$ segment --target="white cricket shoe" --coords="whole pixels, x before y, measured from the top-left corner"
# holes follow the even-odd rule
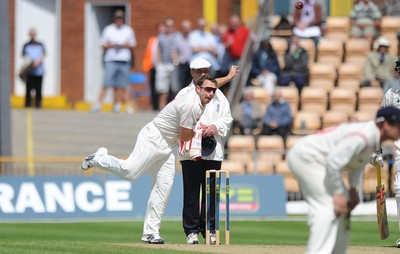
[[[215,245],[216,243],[216,234],[215,233],[211,233],[210,236],[210,243],[211,245]]]
[[[143,234],[141,240],[142,241],[151,244],[164,244],[164,239],[157,233],[154,234]]]
[[[190,233],[186,238],[186,242],[189,244],[197,244],[199,243],[198,234],[194,233]]]
[[[106,155],[108,154],[108,150],[104,147],[101,147],[97,149],[96,152],[90,155],[85,158],[81,165],[82,170],[86,171],[87,170],[92,167],[97,159],[98,156]]]
[[[396,247],[399,248],[400,248],[400,240],[399,238],[396,242]]]

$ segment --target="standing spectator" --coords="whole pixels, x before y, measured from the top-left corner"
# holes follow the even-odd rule
[[[373,1],[367,0],[360,0],[358,3],[354,4],[353,8],[350,14],[350,22],[351,26],[350,35],[351,38],[365,38],[372,44],[373,40],[378,34],[381,18],[381,13],[377,5],[374,4]]]
[[[214,75],[220,68],[217,58],[217,49],[218,45],[215,36],[209,32],[205,30],[207,23],[204,18],[199,18],[197,21],[197,29],[191,32],[189,36],[189,41],[191,48],[192,52],[192,56],[191,60],[194,60],[196,58],[203,58],[210,62],[212,67],[211,74]]]
[[[230,17],[229,24],[229,28],[223,37],[223,41],[226,47],[226,51],[221,69],[221,71],[227,73],[231,65],[237,65],[239,60],[241,56],[246,43],[248,37],[250,33],[249,29],[244,25],[239,16],[235,14]]]
[[[263,40],[260,42],[260,46],[253,56],[252,63],[251,73],[251,77],[256,79],[258,83],[268,91],[269,95],[273,95],[277,81],[277,77],[279,76],[280,68],[277,55],[273,49],[271,43],[267,40]]]
[[[210,25],[210,29],[211,33],[215,38],[217,42],[217,49],[216,51],[217,59],[219,66],[221,66],[223,57],[225,53],[225,46],[222,40],[223,35],[224,35],[227,30],[227,27],[224,25],[216,23],[214,23]]]
[[[383,37],[379,37],[376,41],[375,50],[369,53],[364,69],[363,76],[361,82],[361,86],[379,86],[383,87],[386,83],[392,80],[394,76],[393,69],[393,63],[398,59],[388,51],[390,44],[388,40]]]
[[[158,38],[158,49],[157,53],[156,74],[156,89],[158,96],[159,104],[159,108],[162,109],[165,107],[169,100],[169,94],[176,94],[179,90],[179,84],[178,71],[177,66],[179,65],[178,48],[179,42],[182,40],[179,32],[175,31],[173,18],[167,18],[165,22],[167,29],[166,33],[160,34]]]
[[[144,172],[152,172],[153,185],[148,204],[148,208],[146,212],[144,230],[142,237],[142,241],[155,244],[164,244],[164,239],[160,237],[159,232],[161,221],[173,183],[175,172],[176,157],[178,153],[178,144],[179,140],[186,142],[192,139],[195,134],[194,128],[204,111],[205,106],[211,101],[215,94],[217,87],[217,81],[209,75],[205,75],[196,83],[195,88],[183,96],[174,100],[161,110],[156,117],[142,128],[138,136],[138,139],[133,150],[127,159],[123,160],[110,155],[105,147],[101,147],[94,153],[85,158],[81,166],[83,170],[95,167],[114,174],[124,179],[131,181],[140,177]]]
[[[166,26],[164,22],[161,22],[157,24],[157,35],[155,36],[151,36],[148,40],[146,48],[144,57],[142,62],[142,66],[143,70],[149,73],[149,82],[151,93],[151,101],[153,110],[158,110],[159,108],[158,103],[158,99],[157,94],[155,90],[155,76],[156,72],[155,67],[157,59],[158,36],[166,32]]]
[[[298,140],[289,152],[287,159],[290,169],[296,177],[298,181],[305,200],[309,206],[308,216],[309,234],[306,253],[345,253],[350,242],[350,214],[359,202],[359,196],[357,192],[357,186],[360,182],[364,168],[371,154],[378,149],[385,140],[395,140],[400,138],[400,110],[393,107],[387,107],[378,110],[375,121],[347,123],[312,134]],[[347,172],[348,189],[342,178],[342,172]]]
[[[206,193],[205,182],[205,174],[206,170],[213,169],[220,170],[222,162],[224,158],[224,144],[222,140],[228,133],[232,120],[229,103],[225,96],[218,88],[214,90],[215,95],[210,103],[206,105],[204,112],[199,121],[198,125],[203,126],[202,131],[202,144],[203,146],[207,139],[215,144],[215,149],[211,149],[208,154],[196,154],[194,157],[190,148],[186,149],[186,143],[181,144],[181,151],[180,158],[182,166],[184,196],[182,217],[183,226],[186,236],[186,242],[189,244],[198,244],[198,234],[201,233],[205,238],[205,197]],[[197,58],[192,61],[190,65],[193,82],[179,92],[177,98],[185,96],[195,88],[195,83],[204,75],[208,75],[212,64],[203,58]],[[215,201],[211,200],[211,204],[208,213],[210,217],[212,227],[215,227]],[[231,80],[235,75],[224,77],[217,80],[219,86]],[[210,234],[210,242],[215,244],[215,231]],[[210,189],[211,195],[215,195],[215,185],[212,184]],[[199,206],[200,188],[202,192],[201,201],[201,210]],[[186,142],[193,145],[197,137],[194,137],[192,141]],[[215,179],[215,173],[210,178]],[[212,89],[205,86],[204,89]]]
[[[188,84],[191,82],[192,78],[190,74],[189,62],[191,58],[192,54],[191,47],[189,39],[189,36],[192,31],[192,25],[189,19],[184,19],[181,24],[181,40],[178,45],[178,54],[179,64],[178,68],[179,78],[179,90],[183,88]]]
[[[290,135],[290,129],[292,121],[292,117],[291,110],[289,103],[283,98],[282,93],[278,88],[272,96],[272,101],[267,107],[265,115],[263,121],[263,126],[262,135],[279,135],[283,138],[284,142],[289,133]]]
[[[293,81],[298,89],[300,94],[303,87],[307,84],[309,55],[306,50],[300,46],[299,39],[295,34],[291,39],[289,46],[285,54],[284,59],[284,67],[280,75],[279,81],[279,85],[284,86],[289,86],[290,82]]]
[[[32,90],[36,91],[35,92],[35,108],[41,108],[42,94],[42,85],[44,73],[44,66],[43,62],[45,57],[45,49],[43,43],[36,40],[37,31],[34,27],[29,30],[29,34],[30,40],[23,47],[22,56],[29,59],[32,63],[32,68],[27,75],[25,80],[26,86],[25,107],[31,107],[32,100],[31,95]]]
[[[301,38],[309,38],[313,39],[315,44],[315,48],[317,48],[318,43],[321,36],[321,27],[323,16],[321,4],[316,1],[318,0],[303,0],[301,1],[304,5],[303,9],[299,10],[300,9],[295,8],[294,13],[294,24],[293,33],[297,36]]]
[[[92,108],[92,112],[96,112],[100,111],[103,100],[108,88],[113,88],[115,92],[114,97],[115,102],[113,109],[114,112],[119,112],[121,108],[121,104],[124,100],[126,104],[126,110],[128,113],[132,113],[133,109],[131,105],[129,72],[132,65],[134,52],[133,51],[137,44],[134,30],[129,26],[124,23],[124,13],[121,9],[114,12],[114,23],[111,24],[105,27],[101,36],[102,47],[105,51],[104,58],[104,66],[105,70],[103,87],[101,88],[98,100]]]
[[[248,135],[252,134],[253,130],[257,128],[257,127],[261,127],[261,121],[264,115],[264,110],[261,104],[254,100],[254,92],[250,87],[244,91],[243,100],[240,104],[235,110],[233,117],[234,118],[233,123],[233,128],[239,128],[241,134]]]

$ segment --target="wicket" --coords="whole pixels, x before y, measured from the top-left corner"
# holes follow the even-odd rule
[[[209,211],[211,199],[211,173],[215,173],[215,225],[216,245],[221,245],[220,234],[220,211],[219,207],[220,203],[220,195],[221,175],[225,173],[225,235],[225,245],[230,245],[230,237],[229,198],[229,171],[225,170],[206,170],[206,207],[205,211],[206,229],[206,245],[210,245],[211,220],[209,215]]]

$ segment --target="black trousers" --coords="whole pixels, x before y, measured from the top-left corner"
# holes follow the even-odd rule
[[[205,218],[206,182],[205,184],[206,170],[212,169],[221,170],[221,161],[204,160],[196,161],[186,160],[181,162],[183,179],[183,206],[182,221],[184,230],[186,235],[193,233],[201,233],[204,238],[205,236],[205,229],[206,225]],[[211,176],[210,197],[211,197],[208,215],[210,219],[211,229],[215,229],[215,172]],[[201,189],[201,208],[199,202],[200,196],[200,187]]]
[[[41,107],[42,95],[42,84],[43,76],[37,76],[29,75],[27,76],[26,85],[25,108],[26,107],[31,107],[32,102],[31,93],[34,89],[36,94],[35,97],[35,105],[36,109]]]

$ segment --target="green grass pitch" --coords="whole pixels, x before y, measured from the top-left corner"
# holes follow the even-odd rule
[[[32,254],[55,253],[152,253],[156,250],[135,246],[124,246],[124,244],[140,243],[143,224],[142,220],[120,222],[73,222],[61,223],[57,222],[43,223],[0,223],[0,253],[28,253]],[[305,220],[295,221],[290,220],[278,221],[246,221],[232,219],[231,224],[231,245],[305,245],[308,234],[308,228]],[[385,240],[380,240],[376,221],[366,221],[358,220],[351,223],[352,236],[351,246],[394,246],[395,241],[400,235],[396,221],[390,221],[391,236]],[[162,221],[161,234],[168,244],[185,244],[185,237],[180,219],[175,221]],[[157,253],[191,253],[186,251],[174,251],[166,249],[157,249]],[[221,234],[224,241],[224,234],[222,230]],[[203,239],[200,237],[201,244]]]

